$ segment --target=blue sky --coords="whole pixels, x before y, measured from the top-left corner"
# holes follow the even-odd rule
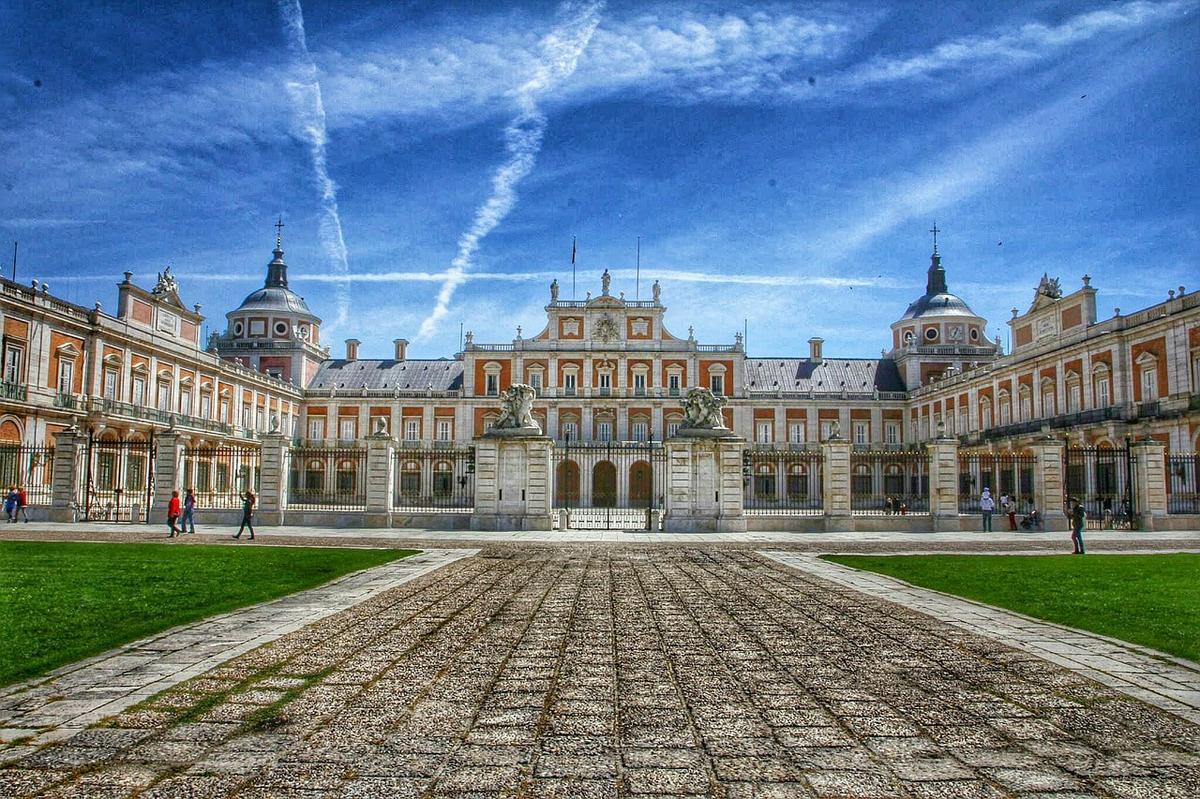
[[[270,3],[139,4],[17,1],[0,4],[0,118],[0,253],[20,240],[19,281],[38,277],[67,299],[112,309],[123,270],[145,283],[172,263],[187,302],[202,303],[213,329],[263,279],[280,213],[292,285],[326,321],[325,342],[362,338],[364,356],[387,357],[394,337],[414,338],[414,357],[448,356],[457,348],[460,320],[484,342],[540,330],[549,280],[556,275],[569,297],[571,237],[578,237],[578,293],[599,291],[599,271],[614,270],[613,291],[634,295],[635,240],[642,236],[642,297],[658,277],[673,333],[727,343],[748,317],[751,355],[803,354],[810,335],[824,336],[827,355],[872,356],[891,342],[887,327],[923,289],[934,219],[951,287],[1006,335],[1010,307],[1026,308],[1043,271],[1074,289],[1086,271],[1100,290],[1101,315],[1143,307],[1200,278],[1197,178],[1200,164],[1200,1],[1063,3],[591,3],[301,2]]]

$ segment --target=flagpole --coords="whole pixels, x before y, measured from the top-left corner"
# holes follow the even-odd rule
[[[572,268],[572,300],[575,300],[577,296],[576,287],[576,239],[573,235],[571,260]]]
[[[635,299],[640,299],[640,235],[637,239],[635,283]]]

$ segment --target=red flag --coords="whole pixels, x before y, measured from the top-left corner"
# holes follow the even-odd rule
[[[576,240],[573,236],[571,261],[573,266],[576,262]]]

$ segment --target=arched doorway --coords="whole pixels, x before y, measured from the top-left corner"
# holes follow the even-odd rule
[[[617,495],[617,474],[615,465],[610,461],[605,460],[597,463],[593,469],[592,484],[592,506],[597,507],[615,507]]]
[[[579,505],[580,477],[580,468],[574,461],[564,460],[557,465],[555,480],[555,502],[558,507],[573,507]]]
[[[629,481],[629,495],[631,507],[649,507],[652,493],[652,478],[651,467],[647,461],[640,460],[635,462],[630,466]]]

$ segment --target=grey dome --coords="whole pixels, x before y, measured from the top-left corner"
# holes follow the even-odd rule
[[[940,257],[935,247],[927,277],[926,293],[909,305],[904,314],[899,321],[931,317],[965,317],[978,318],[963,299],[948,291],[945,271],[940,262]]]
[[[308,308],[303,298],[286,288],[275,286],[269,286],[257,290],[248,295],[233,313],[237,313],[249,311],[266,311],[279,313],[296,314],[316,318]]]

